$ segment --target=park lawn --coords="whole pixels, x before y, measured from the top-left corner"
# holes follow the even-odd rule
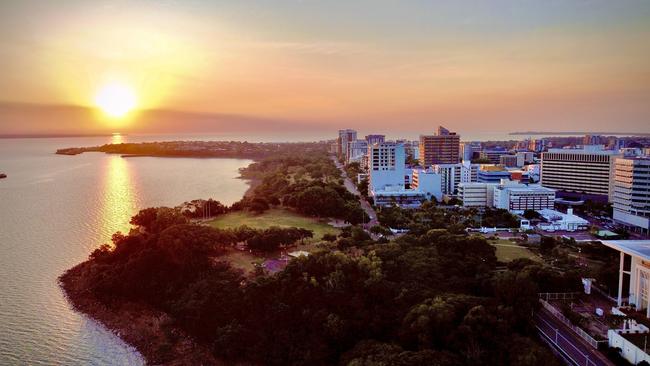
[[[536,261],[541,261],[540,257],[525,247],[518,245],[512,241],[500,239],[502,240],[489,240],[489,243],[494,246],[495,246],[497,259],[501,262],[509,262],[516,259],[521,258],[527,258]]]
[[[243,211],[232,212],[218,217],[214,220],[210,222],[211,226],[222,229],[227,228],[235,228],[244,225],[258,229],[264,229],[272,226],[285,227],[297,227],[312,230],[314,235],[308,242],[312,243],[320,241],[324,234],[328,233],[338,235],[340,230],[328,224],[317,219],[304,216],[284,209],[275,208],[258,215]]]

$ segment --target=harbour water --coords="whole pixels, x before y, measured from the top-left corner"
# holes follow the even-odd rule
[[[67,269],[84,260],[94,248],[108,241],[114,232],[128,230],[130,217],[140,209],[153,206],[174,206],[191,199],[212,197],[228,205],[240,199],[248,187],[247,182],[238,178],[238,169],[252,162],[245,159],[154,158],[150,157],[127,158],[99,153],[88,153],[76,156],[60,156],[53,153],[57,148],[100,145],[108,142],[159,140],[151,137],[110,136],[106,137],[10,139],[0,139],[0,171],[7,173],[9,178],[0,180],[0,365],[42,364],[51,365],[136,365],[144,363],[141,356],[105,328],[73,310],[58,285],[57,278]]]

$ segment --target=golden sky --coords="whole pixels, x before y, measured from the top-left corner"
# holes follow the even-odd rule
[[[319,125],[382,131],[427,131],[442,123],[457,131],[592,130],[650,132],[650,1],[459,1],[363,0],[155,1],[1,1],[0,7],[0,101],[93,106],[98,92],[105,84],[120,83],[134,89],[140,109],[160,109],[240,115],[292,121],[299,126]]]

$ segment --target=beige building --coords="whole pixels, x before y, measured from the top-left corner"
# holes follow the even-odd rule
[[[436,135],[421,135],[419,145],[419,164],[426,167],[436,164],[455,164],[460,162],[460,136],[455,133],[448,130],[441,126],[439,126]]]

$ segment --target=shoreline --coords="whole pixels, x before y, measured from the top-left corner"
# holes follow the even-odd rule
[[[122,301],[114,301],[109,305],[103,304],[87,290],[88,286],[84,282],[84,273],[92,263],[87,260],[64,272],[58,279],[58,283],[74,310],[80,312],[103,326],[139,352],[146,364],[171,366],[192,364],[211,365],[223,365],[224,363],[214,358],[208,348],[197,343],[185,332],[174,324],[174,320],[168,314],[151,308],[144,304]]]
[[[130,347],[137,351],[147,365],[167,365],[171,366],[190,365],[223,365],[224,363],[216,359],[208,348],[198,343],[182,329],[174,325],[174,320],[170,315],[145,304],[115,300],[108,304],[103,303],[87,290],[93,287],[84,281],[85,272],[93,265],[88,258],[82,262],[67,270],[58,279],[58,284],[63,292],[66,299],[72,306],[74,311],[81,313],[95,321],[118,337]],[[249,196],[262,180],[258,178],[247,178],[240,175],[235,178],[243,180],[248,186],[241,199]]]

